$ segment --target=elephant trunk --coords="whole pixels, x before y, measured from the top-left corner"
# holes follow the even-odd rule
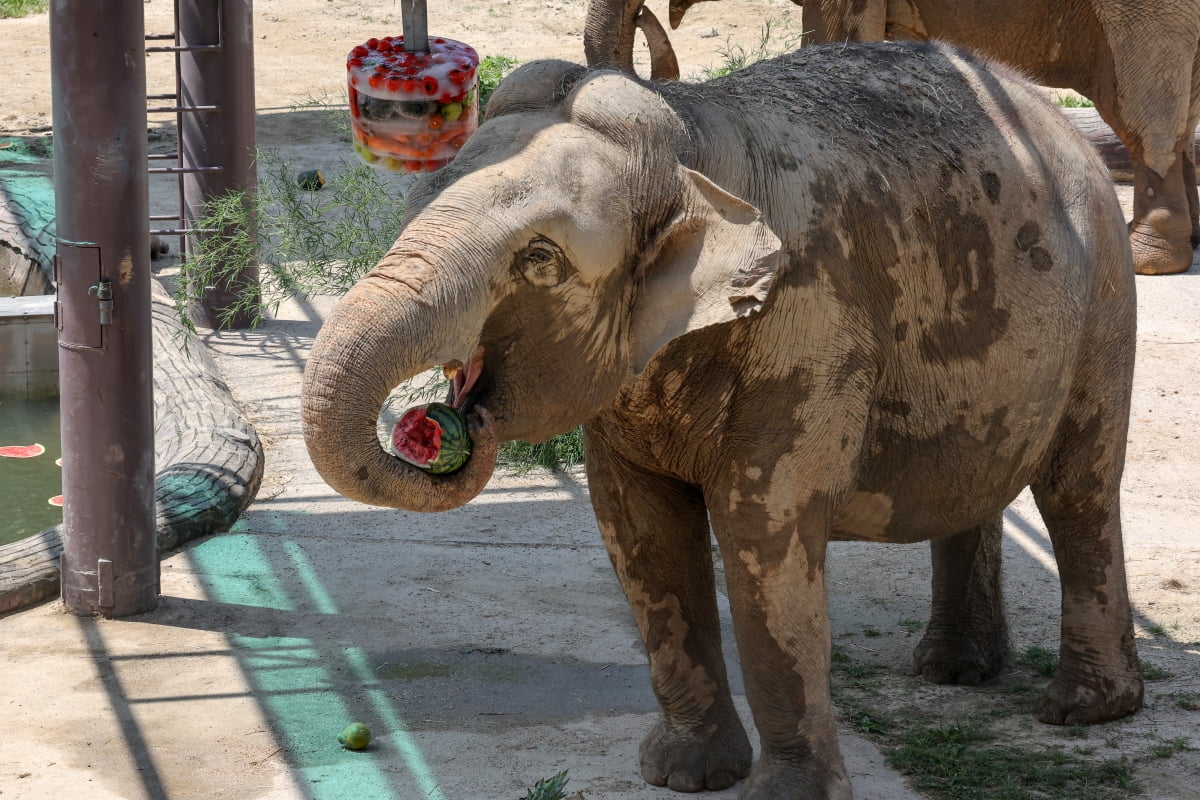
[[[674,80],[679,78],[679,69],[676,57],[663,27],[650,10],[643,7],[644,0],[592,0],[587,7],[584,35],[584,47],[588,66],[597,69],[617,69],[631,75],[636,74],[633,63],[633,51],[636,29],[642,29],[651,53],[651,80]]]
[[[478,342],[456,342],[453,321],[435,317],[434,309],[446,305],[436,299],[451,289],[432,281],[419,286],[422,271],[429,272],[427,263],[418,259],[414,268],[389,274],[386,263],[353,288],[326,322],[315,340],[305,371],[301,399],[303,431],[309,454],[322,479],[344,496],[365,503],[423,512],[448,510],[464,504],[480,492],[494,471],[497,443],[493,422],[485,408],[477,407],[467,415],[473,450],[465,466],[452,474],[434,475],[406,463],[384,451],[377,436],[377,421],[381,407],[394,386],[432,366],[468,358]]]

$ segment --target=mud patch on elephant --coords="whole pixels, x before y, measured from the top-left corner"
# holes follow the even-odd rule
[[[982,216],[962,207],[958,198],[948,193],[930,208],[918,208],[914,216],[927,234],[934,252],[934,261],[940,266],[947,298],[947,316],[932,322],[921,337],[920,350],[927,361],[944,365],[959,360],[982,360],[1007,331],[1010,313],[996,305],[997,295],[993,237],[987,222]]]
[[[998,204],[1000,197],[1000,193],[1002,186],[999,177],[995,172],[990,171],[986,171],[981,174],[981,182],[984,192],[988,199],[993,204]]]

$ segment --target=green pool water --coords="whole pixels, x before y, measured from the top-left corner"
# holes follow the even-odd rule
[[[20,459],[0,457],[0,544],[6,544],[37,533],[62,522],[62,509],[48,504],[48,499],[61,493],[61,469],[54,462],[61,456],[58,397],[36,400],[0,394],[0,446],[42,444],[47,450],[40,456]]]

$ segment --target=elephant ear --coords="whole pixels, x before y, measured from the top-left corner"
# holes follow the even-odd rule
[[[642,288],[634,302],[631,327],[633,340],[632,369],[638,375],[667,342],[692,331],[748,316],[761,310],[774,283],[781,257],[781,243],[754,206],[729,193],[698,172],[680,166],[684,198],[680,212],[666,224],[643,257],[638,267]]]

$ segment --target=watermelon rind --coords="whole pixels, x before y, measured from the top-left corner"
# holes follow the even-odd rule
[[[471,450],[471,442],[467,429],[466,421],[459,412],[449,405],[441,403],[430,403],[426,409],[427,415],[442,428],[441,448],[438,456],[423,468],[434,474],[448,474],[461,468],[468,460]]]

